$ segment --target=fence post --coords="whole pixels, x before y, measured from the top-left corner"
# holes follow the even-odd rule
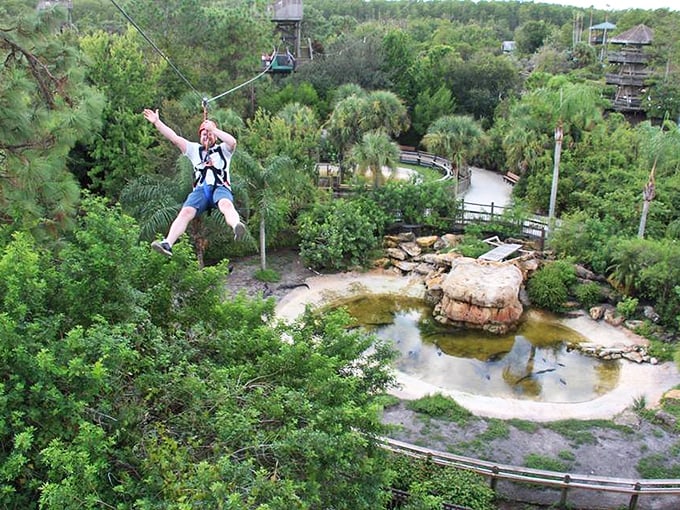
[[[562,509],[566,508],[568,486],[565,485],[562,489],[561,494],[560,503],[559,505]],[[571,478],[569,474],[565,474],[565,475],[563,480],[565,484],[569,484],[571,480]]]
[[[541,229],[540,244],[539,243],[540,248],[541,253],[542,252],[544,251],[545,239],[545,229],[543,226]]]
[[[497,466],[493,466],[491,470],[493,474],[492,473],[490,483],[490,487],[495,493],[496,489],[497,481],[496,475],[499,473],[499,469]]]
[[[629,510],[635,510],[637,506],[639,495],[638,493],[634,493],[631,497],[629,504]],[[641,489],[641,484],[637,481],[634,486],[634,490],[639,492]]]
[[[491,205],[491,211],[490,220],[493,221],[494,217],[494,203],[492,200]]]

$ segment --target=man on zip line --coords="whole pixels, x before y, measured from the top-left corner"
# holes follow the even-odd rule
[[[151,245],[153,249],[167,256],[172,256],[172,246],[185,231],[190,221],[213,207],[217,207],[224,216],[226,223],[234,230],[234,240],[241,241],[247,232],[234,206],[229,173],[231,159],[236,146],[236,139],[230,134],[217,128],[216,124],[210,120],[204,120],[199,128],[199,143],[192,142],[178,135],[169,127],[160,120],[158,110],[145,109],[143,115],[165,137],[173,143],[191,162],[194,168],[194,189],[187,197],[180,211],[172,224],[166,237],[161,241],[154,241]]]

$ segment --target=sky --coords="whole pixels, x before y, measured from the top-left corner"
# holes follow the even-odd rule
[[[608,10],[624,10],[634,8],[641,8],[651,10],[662,8],[667,8],[675,11],[680,10],[680,2],[677,0],[537,0],[533,3],[549,3],[554,4],[569,5],[581,8],[593,7],[597,9]]]

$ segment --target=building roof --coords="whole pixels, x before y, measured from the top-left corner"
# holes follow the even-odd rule
[[[609,22],[604,22],[590,27],[591,30],[612,30],[616,28],[616,25]]]
[[[647,44],[651,44],[653,37],[653,33],[652,29],[643,24],[641,24],[611,38],[609,43],[618,44],[635,44],[640,45]]]

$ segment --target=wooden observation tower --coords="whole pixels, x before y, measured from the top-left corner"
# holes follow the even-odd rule
[[[311,42],[302,40],[301,29],[303,14],[303,0],[278,0],[270,5],[268,9],[272,22],[276,24],[276,29],[280,35],[281,47],[277,49],[277,56],[271,67],[271,72],[291,72],[299,65],[313,58]]]

